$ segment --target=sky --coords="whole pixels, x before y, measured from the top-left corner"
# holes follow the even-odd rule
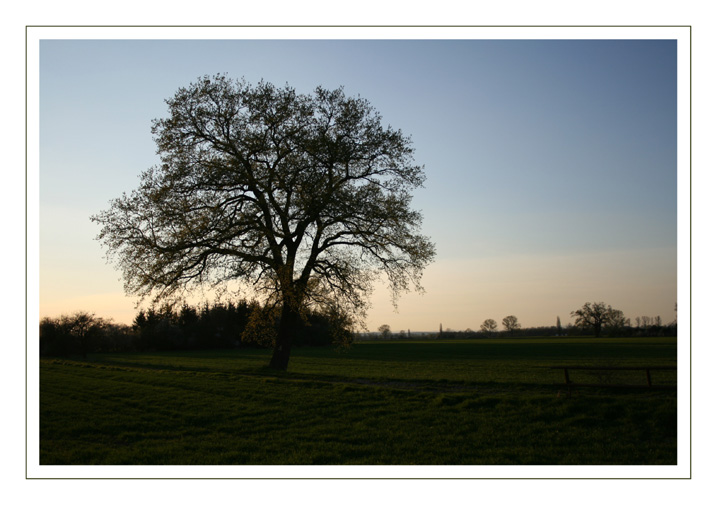
[[[478,329],[485,319],[515,315],[524,327],[571,323],[570,313],[587,302],[602,301],[624,312],[626,317],[659,316],[667,323],[674,319],[678,284],[677,41],[671,40],[40,40],[39,44],[39,314],[43,317],[83,310],[124,323],[133,321],[136,299],[123,294],[120,272],[107,263],[90,216],[108,208],[110,200],[139,186],[139,174],[159,162],[150,130],[152,119],[167,117],[165,99],[200,77],[222,73],[256,83],[261,79],[308,94],[316,87],[343,87],[346,95],[365,97],[391,126],[412,136],[416,163],[425,166],[427,181],[414,195],[413,206],[424,215],[423,233],[436,243],[437,260],[424,271],[424,294],[405,294],[394,311],[387,286],[377,284],[366,323],[371,332],[386,323],[394,330],[428,331]]]

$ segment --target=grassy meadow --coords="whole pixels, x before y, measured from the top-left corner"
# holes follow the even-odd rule
[[[562,371],[549,369],[550,365],[637,366],[676,365],[676,338],[562,338],[360,342],[343,351],[327,348],[294,348],[287,373],[268,370],[269,350],[92,354],[86,360],[40,359],[40,464],[238,465],[343,464],[532,465],[677,464],[677,399],[675,390],[578,389],[569,398],[561,386]],[[614,372],[626,375],[607,378],[614,382],[644,384],[644,373]],[[653,372],[653,384],[676,384],[675,372]],[[595,382],[595,378],[578,376],[577,372],[570,377],[577,382]]]

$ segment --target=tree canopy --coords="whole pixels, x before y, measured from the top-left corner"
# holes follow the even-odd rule
[[[571,312],[571,316],[576,318],[576,325],[583,327],[592,327],[596,337],[601,337],[602,327],[607,326],[613,333],[621,329],[627,323],[621,310],[614,309],[609,305],[606,306],[604,302],[594,302],[592,303],[586,302],[582,308]]]
[[[506,331],[509,331],[512,336],[515,330],[520,328],[521,326],[516,316],[510,315],[503,318],[502,323]]]
[[[254,85],[222,75],[201,78],[167,100],[170,116],[153,121],[152,130],[162,164],[143,172],[139,188],[112,201],[109,209],[91,218],[102,227],[98,238],[122,272],[127,293],[156,301],[178,300],[198,288],[220,286],[233,279],[246,282],[282,311],[271,366],[284,370],[288,363],[293,328],[303,308],[315,304],[363,316],[374,281],[385,274],[395,303],[401,292],[420,288],[421,273],[435,256],[435,245],[420,233],[422,214],[410,208],[412,190],[423,186],[424,168],[414,163],[412,142],[402,131],[382,126],[380,114],[365,99],[346,96],[341,88],[333,91],[319,87],[311,94],[300,94],[287,85],[282,89],[264,81]]]
[[[495,320],[491,319],[487,319],[481,324],[480,328],[482,332],[486,333],[490,333],[494,332],[497,328],[497,324]]]

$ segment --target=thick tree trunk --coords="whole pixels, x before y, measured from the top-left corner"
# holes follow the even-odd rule
[[[282,310],[278,333],[269,367],[274,369],[283,371],[287,369],[289,360],[293,337],[300,319],[298,311],[289,303],[284,303]]]

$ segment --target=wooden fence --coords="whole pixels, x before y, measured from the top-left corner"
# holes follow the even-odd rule
[[[651,389],[676,389],[676,384],[654,384],[651,371],[664,370],[677,370],[677,366],[650,366],[636,367],[616,366],[608,367],[563,365],[550,367],[552,369],[563,370],[564,382],[559,385],[568,385],[568,393],[574,387],[624,388]],[[605,377],[609,380],[596,383],[579,382],[575,382],[570,379],[569,370],[576,371],[595,371],[600,372],[623,371],[644,371],[646,382],[642,384],[630,384],[610,382],[610,376]]]

